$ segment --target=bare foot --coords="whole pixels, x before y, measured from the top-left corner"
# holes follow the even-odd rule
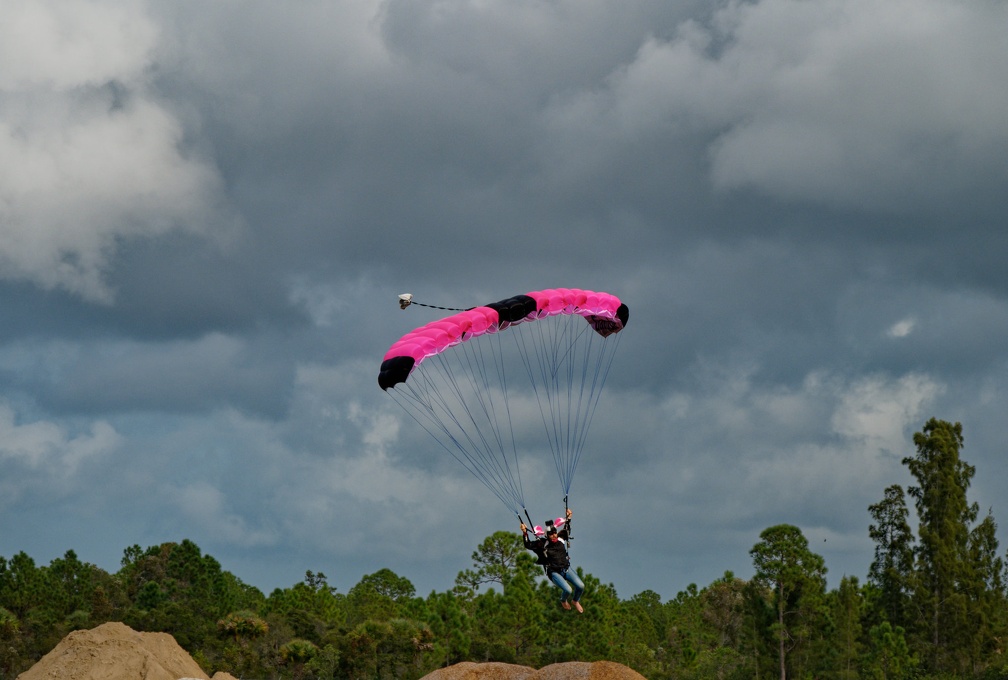
[[[575,609],[579,612],[577,613],[583,613],[583,608],[579,601],[575,601],[574,604]]]
[[[569,610],[572,608],[571,607],[570,603],[566,601],[561,601],[561,605],[565,610]]]

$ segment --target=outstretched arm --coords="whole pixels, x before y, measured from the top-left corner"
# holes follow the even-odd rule
[[[571,522],[572,518],[572,510],[568,507],[565,512],[566,516],[566,522],[563,531],[565,539],[570,537],[572,526]]]

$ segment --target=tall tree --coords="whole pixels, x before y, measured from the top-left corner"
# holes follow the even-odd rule
[[[778,646],[779,671],[781,680],[787,680],[787,654],[807,639],[812,616],[825,589],[825,574],[827,570],[823,558],[810,550],[806,539],[798,527],[784,524],[767,528],[760,535],[761,540],[750,551],[755,567],[755,580],[766,584],[774,593],[777,617],[775,629]]]
[[[347,611],[346,597],[336,592],[336,588],[328,584],[325,574],[321,572],[315,573],[308,570],[304,581],[286,589],[275,589],[263,605],[263,613],[274,615],[283,619],[294,631],[297,636],[311,641],[318,645],[324,645],[323,639],[328,630],[341,626],[345,623]]]
[[[915,605],[922,615],[921,623],[929,646],[929,662],[933,672],[957,672],[965,669],[969,662],[968,645],[972,626],[970,600],[962,585],[974,581],[975,566],[969,558],[970,525],[977,518],[978,506],[967,501],[967,491],[976,469],[960,459],[963,436],[962,425],[932,418],[912,437],[918,454],[902,459],[918,483],[907,490],[914,500],[919,520],[919,544],[916,551]]]
[[[346,600],[348,607],[348,625],[356,625],[369,620],[384,621],[403,616],[406,612],[406,607],[415,594],[415,588],[409,580],[396,574],[388,568],[384,568],[372,574],[363,576],[358,584],[352,587],[348,593]]]
[[[472,645],[471,631],[474,619],[466,614],[463,598],[453,591],[443,593],[432,592],[427,599],[428,616],[427,621],[434,635],[434,656],[439,660],[444,659],[439,665],[448,666],[467,659]]]
[[[47,589],[46,580],[44,571],[37,567],[31,557],[22,551],[13,556],[9,561],[0,556],[0,606],[4,607],[19,619],[25,618],[29,611],[40,606],[46,601]]]
[[[728,570],[722,578],[716,581],[702,591],[703,617],[717,634],[716,645],[739,648],[742,629],[745,623],[745,583]]]
[[[971,671],[976,674],[981,671],[992,653],[1000,653],[1001,642],[1008,631],[1006,617],[1008,606],[1004,581],[1004,561],[997,555],[998,541],[996,537],[997,525],[989,511],[987,516],[970,532],[969,545],[969,558],[973,566],[972,581],[964,584],[973,609],[970,619],[972,625],[967,657],[972,661]]]
[[[862,630],[861,620],[862,616],[863,599],[857,578],[852,576],[844,576],[841,580],[838,589],[829,594],[830,615],[832,626],[830,663],[838,680],[854,680],[859,677],[859,663],[862,652],[861,644]]]
[[[897,484],[886,488],[883,500],[868,507],[874,522],[869,527],[869,535],[875,543],[874,560],[869,567],[868,581],[879,589],[879,602],[884,618],[894,626],[904,627],[908,626],[910,593],[914,567],[914,537],[908,521],[908,512],[903,488]]]
[[[485,539],[471,557],[474,569],[460,572],[456,579],[456,585],[478,590],[482,584],[495,584],[502,587],[517,574],[518,556],[525,552],[521,537],[516,533],[505,531],[498,531]]]

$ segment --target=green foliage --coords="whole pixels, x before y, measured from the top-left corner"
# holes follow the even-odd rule
[[[870,651],[866,658],[865,677],[875,680],[899,680],[909,677],[916,664],[916,659],[912,657],[904,635],[904,629],[898,626],[894,627],[887,621],[870,628]]]
[[[339,652],[333,645],[329,644],[317,652],[305,665],[305,671],[309,676],[318,680],[335,680],[338,676],[340,660]]]
[[[298,638],[294,638],[280,647],[280,655],[284,663],[292,665],[301,664],[305,664],[315,657],[319,651],[317,646],[312,642]]]
[[[222,634],[232,638],[238,643],[256,638],[266,634],[270,630],[267,622],[251,611],[244,610],[228,614],[217,622],[218,631]]]
[[[438,665],[448,666],[470,658],[470,651],[473,645],[473,619],[471,615],[472,601],[454,592],[440,593],[432,592],[427,601],[428,614],[426,620],[433,633],[433,644],[432,657]]]
[[[415,588],[409,580],[396,574],[388,569],[382,569],[377,572],[362,577],[361,581],[350,590],[347,597],[347,618],[349,626],[355,626],[371,620],[384,621],[403,616],[404,608],[415,594]]]
[[[805,648],[813,636],[825,587],[826,568],[822,557],[810,551],[807,540],[799,528],[791,525],[777,525],[764,530],[760,535],[761,541],[754,546],[750,553],[754,561],[756,581],[767,586],[773,594],[777,618],[773,627],[778,646],[778,659],[781,680],[786,680],[789,665],[799,676],[813,665],[807,657]]]
[[[910,599],[913,580],[915,540],[908,522],[908,512],[903,489],[898,485],[892,485],[885,490],[885,496],[882,501],[868,507],[875,522],[869,526],[869,535],[876,544],[874,559],[869,569],[868,580],[878,587],[878,605],[880,618],[897,626],[908,625],[911,616]]]
[[[512,579],[522,568],[518,560],[526,554],[521,536],[513,532],[498,531],[486,539],[472,555],[474,569],[460,572],[456,579],[457,586],[477,591],[481,585],[494,584],[502,587]]]
[[[274,618],[292,630],[294,635],[311,641],[318,645],[323,645],[328,631],[339,628],[345,625],[347,618],[348,605],[346,597],[337,593],[335,588],[329,587],[325,574],[320,572],[316,574],[308,570],[304,582],[296,584],[291,588],[274,590],[262,607],[263,614]]]
[[[969,561],[970,524],[976,519],[978,508],[967,501],[967,490],[976,470],[961,460],[959,455],[963,440],[961,424],[932,419],[914,437],[918,455],[902,459],[918,483],[909,489],[918,513],[920,542],[915,552],[916,564],[913,599],[921,614],[916,630],[929,647],[928,666],[932,672],[963,672],[969,670],[968,643],[976,634],[976,621],[970,615],[972,609],[968,589],[977,579],[977,566]]]
[[[347,637],[347,649],[344,655],[350,678],[417,678],[424,674],[423,655],[433,649],[431,631],[424,624],[406,619],[393,619],[386,621],[367,620],[350,631]]]

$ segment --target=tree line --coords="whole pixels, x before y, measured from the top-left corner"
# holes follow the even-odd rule
[[[765,528],[750,552],[755,574],[747,581],[728,573],[702,589],[693,584],[667,601],[649,590],[621,600],[615,588],[582,571],[588,607],[582,617],[560,609],[556,592],[515,532],[495,532],[472,553],[472,568],[458,573],[453,589],[418,597],[410,580],[385,568],[365,576],[345,594],[330,586],[324,573],[306,572],[304,581],[265,595],[226,570],[191,541],[125,549],[119,570],[113,574],[79,560],[73,550],[41,567],[23,552],[0,560],[0,680],[13,679],[47,653],[69,632],[119,620],[137,630],[169,632],[210,675],[221,669],[241,678],[414,680],[437,668],[464,661],[497,661],[540,667],[554,662],[608,660],[625,664],[652,680],[832,678],[838,679],[1008,678],[1004,647],[1008,625],[1005,560],[1000,557],[994,518],[967,499],[975,469],[959,457],[963,444],[962,424],[932,419],[913,438],[917,453],[902,460],[916,482],[911,487],[889,486],[869,509],[875,553],[864,583],[849,575],[833,590],[827,589],[825,560],[811,549],[800,528],[786,524]],[[917,516],[916,529],[911,528],[909,500]]]

